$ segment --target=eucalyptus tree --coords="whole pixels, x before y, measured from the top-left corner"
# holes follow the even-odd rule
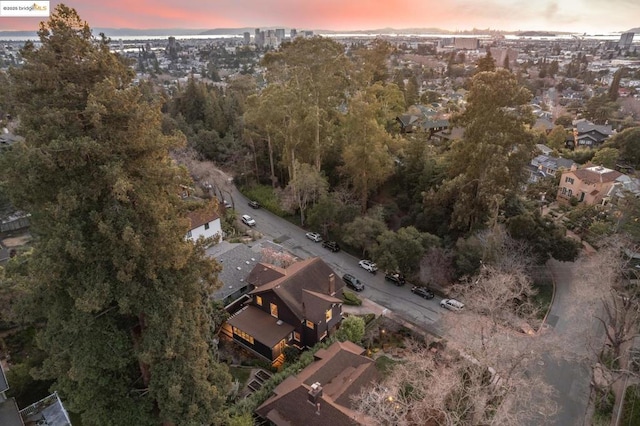
[[[299,145],[298,149],[309,148],[304,157],[299,159],[314,165],[317,170],[321,170],[323,159],[334,139],[332,136],[334,131],[339,108],[344,102],[349,84],[348,76],[349,62],[342,45],[328,38],[316,37],[312,38],[297,38],[292,42],[283,44],[279,51],[268,53],[262,61],[267,69],[267,80],[269,84],[278,84],[284,86],[293,93],[296,101],[297,115],[290,114],[288,119],[300,121],[297,126],[308,125],[309,131],[299,134],[299,137],[304,137],[306,142]],[[274,108],[284,108],[287,104],[280,103],[270,105]]]
[[[121,58],[109,51],[108,39],[95,39],[88,24],[80,19],[75,10],[60,4],[39,30],[41,48],[28,43],[22,52],[26,65],[10,72],[24,143],[15,145],[3,158],[4,184],[17,206],[31,213],[31,230],[37,237],[27,277],[30,288],[32,315],[44,321],[36,342],[48,355],[38,376],[55,380],[54,388],[62,394],[70,410],[81,413],[84,425],[224,424],[224,403],[231,379],[226,369],[215,361],[211,344],[213,327],[208,295],[216,287],[218,264],[204,256],[203,247],[184,241],[188,227],[178,189],[188,178],[171,160],[167,152],[185,141],[162,134],[160,106],[145,100],[136,86],[132,85],[132,70]]]
[[[519,85],[515,76],[507,70],[499,69],[492,72],[480,72],[472,78],[465,111],[455,119],[456,124],[465,128],[463,138],[452,143],[449,155],[449,178],[439,190],[444,199],[453,200],[451,223],[451,227],[465,232],[475,228],[483,228],[490,217],[496,220],[503,202],[512,194],[520,190],[522,184],[526,181],[525,166],[529,161],[534,149],[534,139],[530,129],[534,119],[527,104],[531,98],[531,92]]]

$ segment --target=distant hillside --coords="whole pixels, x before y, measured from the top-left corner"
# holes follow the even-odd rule
[[[625,31],[626,32],[632,32],[636,34],[639,34],[640,36],[640,27],[637,27],[633,28],[629,30]]]

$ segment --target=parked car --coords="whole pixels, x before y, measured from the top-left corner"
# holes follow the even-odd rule
[[[427,288],[423,287],[413,286],[411,290],[413,293],[426,299],[430,299],[434,298],[434,293],[432,292]]]
[[[453,299],[443,299],[440,303],[440,307],[446,308],[453,311],[459,311],[463,309],[465,305],[461,302],[457,300]]]
[[[338,244],[334,241],[323,241],[322,243],[322,247],[326,248],[333,252],[337,252],[340,251],[340,248]]]
[[[252,227],[256,225],[256,221],[251,217],[248,215],[243,215],[241,219],[243,220],[241,221],[247,225]]]
[[[232,208],[232,204],[228,201],[227,200],[223,200],[223,203],[224,207],[228,209]]]
[[[305,234],[307,238],[315,242],[319,242],[322,241],[322,236],[321,238],[320,234],[312,232],[308,232]]]
[[[378,269],[376,264],[370,260],[360,260],[359,262],[359,266],[371,273],[375,274],[377,270]]]
[[[255,209],[259,209],[260,208],[260,204],[256,201],[252,200],[251,199],[248,203],[249,206]]]
[[[397,272],[391,272],[387,271],[385,274],[385,280],[389,281],[393,283],[397,286],[401,286],[405,284],[406,282],[405,278],[401,273]]]
[[[364,285],[359,279],[354,276],[350,274],[346,274],[344,275],[343,276],[343,281],[346,283],[347,287],[351,288],[356,291],[360,291],[364,290]]]

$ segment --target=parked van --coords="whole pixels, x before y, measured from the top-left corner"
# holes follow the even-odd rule
[[[465,305],[461,302],[457,300],[453,299],[443,299],[440,303],[440,307],[446,308],[453,311],[459,311],[463,309]]]

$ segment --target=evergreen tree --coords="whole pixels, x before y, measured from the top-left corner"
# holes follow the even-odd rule
[[[450,180],[445,182],[439,192],[443,192],[443,199],[454,200],[452,222],[452,227],[464,232],[485,226],[488,219],[496,220],[502,203],[525,182],[524,166],[529,162],[533,151],[534,139],[528,128],[534,121],[528,105],[531,95],[528,90],[518,85],[516,77],[506,69],[500,69],[494,72],[481,72],[472,79],[467,108],[456,120],[456,124],[465,127],[464,139],[453,142],[449,155],[450,165]]]
[[[117,56],[109,52],[108,39],[95,40],[87,23],[82,21],[74,10],[60,4],[39,30],[40,49],[28,43],[23,51],[25,66],[10,73],[25,143],[17,145],[3,159],[4,181],[17,206],[31,213],[31,229],[38,241],[28,267],[34,316],[45,320],[37,339],[39,346],[49,354],[38,376],[55,380],[54,388],[59,391],[72,411],[81,413],[84,425],[224,424],[224,401],[230,381],[227,370],[214,361],[210,340],[213,326],[208,298],[216,283],[218,265],[204,256],[203,249],[184,240],[187,229],[177,188],[187,179],[169,159],[168,151],[182,141],[162,135],[160,106],[146,102],[132,82],[132,70]]]

